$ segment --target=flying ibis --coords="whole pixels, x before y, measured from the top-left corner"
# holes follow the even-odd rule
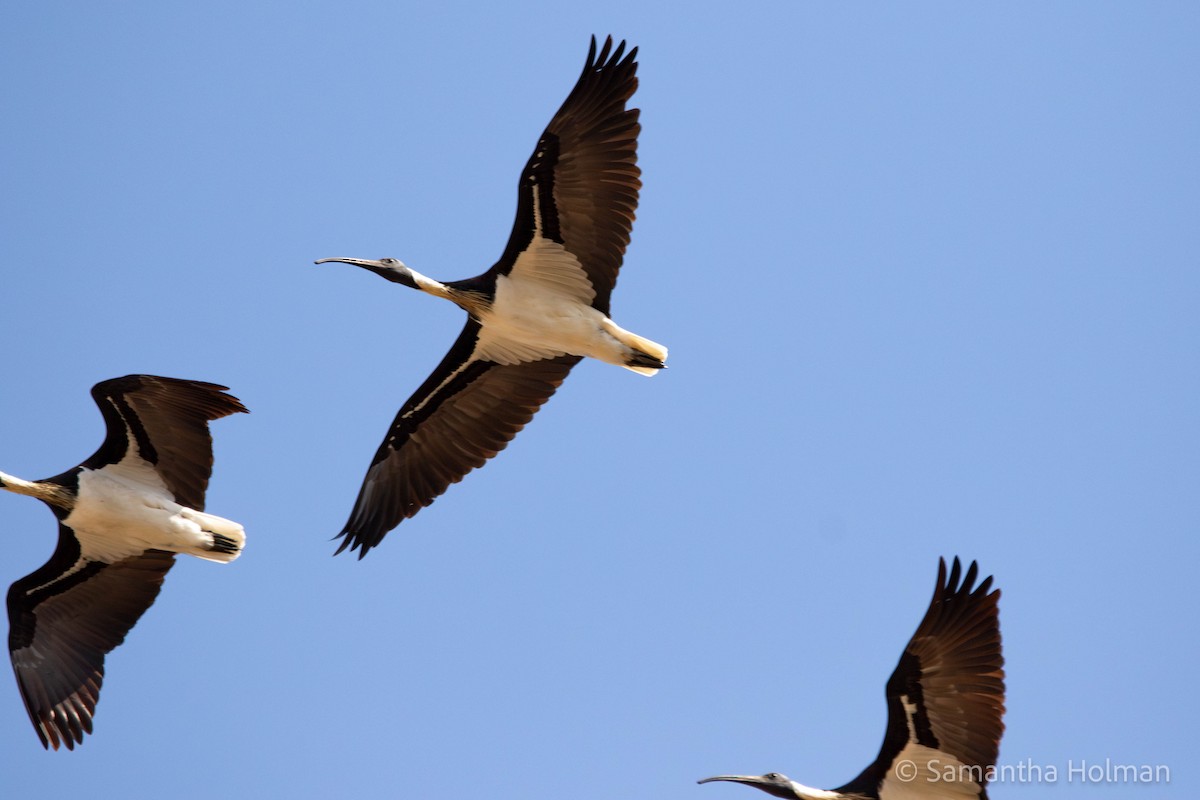
[[[395,259],[326,258],[315,263],[340,262],[365,268],[389,280],[454,302],[469,314],[464,329],[434,372],[402,406],[369,467],[349,519],[341,532],[339,553],[349,547],[363,557],[389,531],[434,501],[448,487],[501,451],[556,390],[573,366],[586,356],[651,376],[665,367],[667,348],[621,328],[609,318],[610,298],[630,235],[641,183],[636,160],[639,110],[625,108],[636,87],[636,47],[626,53],[624,41],[613,50],[611,36],[597,54],[595,38],[578,82],[542,134],[519,179],[516,218],[505,251],[491,268],[477,277],[444,283],[428,278]]]
[[[126,635],[154,601],[177,552],[228,563],[239,556],[246,539],[241,524],[202,512],[213,460],[208,422],[247,409],[215,384],[143,375],[133,375],[100,382],[91,391],[108,429],[101,447],[83,463],[51,478],[30,482],[0,472],[0,488],[36,498],[49,505],[59,522],[58,545],[47,563],[12,585],[6,598],[10,624],[9,648],[19,690],[31,720],[44,747],[74,749],[93,728],[93,718],[104,674],[104,657],[124,641]]]
[[[978,567],[973,561],[964,577],[957,557],[947,579],[945,561],[940,559],[937,584],[929,609],[904,651],[886,687],[888,721],[883,743],[876,760],[851,782],[832,790],[813,789],[776,772],[760,776],[722,774],[698,782],[729,781],[756,787],[775,797],[803,800],[962,800],[987,797],[986,783],[997,758],[1003,725],[1005,687],[998,614],[999,590],[991,591],[991,576],[975,587]]]

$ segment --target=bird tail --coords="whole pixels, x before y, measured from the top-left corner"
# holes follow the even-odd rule
[[[201,532],[198,543],[184,552],[206,560],[228,563],[234,560],[240,555],[245,543],[245,535],[243,527],[236,522],[213,515],[188,509],[185,514],[186,518],[200,526]]]
[[[653,376],[666,367],[665,362],[669,351],[665,346],[621,328],[609,320],[609,332],[631,351],[622,365],[631,370],[646,376]]]
[[[653,376],[666,367],[665,363],[669,350],[664,346],[643,337],[628,333],[630,340],[626,342],[634,352],[632,356],[624,366],[629,369],[643,375]]]

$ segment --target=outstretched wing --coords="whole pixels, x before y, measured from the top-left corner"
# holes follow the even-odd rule
[[[404,403],[371,463],[349,519],[339,536],[343,538],[338,553],[348,548],[359,551],[359,559],[382,540],[385,534],[405,519],[410,518],[474,468],[478,468],[504,448],[557,389],[580,357],[568,356],[503,365],[473,357],[481,326],[470,319],[452,349],[421,387]]]
[[[9,646],[14,671],[25,707],[44,747],[57,749],[63,743],[70,750],[92,731],[92,719],[103,680],[105,656],[124,641],[125,636],[156,598],[175,555],[153,549],[112,563],[83,559],[73,530],[60,523],[59,544],[47,564],[13,584],[6,597],[10,623]]]
[[[212,444],[208,421],[247,410],[237,398],[224,393],[227,387],[209,383],[144,375],[131,375],[101,382],[92,389],[92,396],[100,409],[107,427],[106,437],[99,450],[80,466],[95,469],[111,466],[135,479],[154,482],[153,474],[179,504],[203,511],[205,494],[213,465]]]
[[[977,563],[972,562],[964,577],[956,557],[947,580],[945,560],[939,560],[938,582],[929,609],[903,653],[887,685],[888,726],[877,761],[838,792],[879,792],[884,783],[906,784],[918,779],[924,787],[943,783],[948,796],[961,797],[966,788],[984,798],[987,768],[995,764],[1002,734],[1005,690],[998,612],[999,590],[991,591],[991,576],[973,588],[978,575]],[[895,774],[895,765],[901,761],[911,761],[917,774]],[[961,784],[952,786],[961,777]]]
[[[613,50],[610,36],[598,54],[593,36],[588,59],[578,81],[541,136],[519,179],[517,215],[505,252],[487,274],[491,275],[529,272],[543,279],[548,271],[560,272],[572,295],[607,314],[610,296],[630,237],[641,185],[640,172],[636,164],[639,110],[624,107],[637,88],[635,47],[626,54],[624,41]]]

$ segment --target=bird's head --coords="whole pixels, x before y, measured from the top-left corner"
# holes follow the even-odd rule
[[[334,262],[354,265],[368,270],[390,281],[400,283],[413,288],[418,288],[412,271],[398,259],[386,258],[375,260],[348,258],[326,258],[315,261],[316,264]]]
[[[757,788],[773,796],[793,800],[808,800],[815,797],[821,797],[820,794],[810,794],[804,791],[807,788],[796,783],[781,773],[772,772],[760,776],[722,775],[711,777],[698,781],[700,784],[719,781],[736,782]],[[825,793],[832,797],[836,795]]]

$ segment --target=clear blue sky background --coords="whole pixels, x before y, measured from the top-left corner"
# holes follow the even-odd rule
[[[87,390],[102,379],[141,371],[227,383],[254,413],[218,422],[209,510],[245,523],[250,544],[233,566],[181,559],[158,602],[110,659],[94,735],[76,752],[42,752],[6,668],[0,680],[0,796],[163,798],[339,797],[750,800],[749,788],[693,785],[711,773],[782,771],[810,785],[838,786],[874,758],[884,727],[883,684],[929,601],[939,555],[976,558],[1001,588],[1009,708],[1000,762],[1057,769],[1058,783],[996,786],[994,798],[1092,797],[1097,788],[1066,776],[1084,761],[1169,765],[1175,785],[1117,788],[1120,797],[1174,797],[1195,782],[1198,518],[1200,357],[1200,11],[1193,3],[644,4],[326,2],[6,3],[0,11],[1,469],[32,479],[57,473],[92,453],[104,430]],[[640,45],[643,199],[613,308],[620,324],[672,347],[669,371],[651,380],[599,363],[582,364],[511,448],[391,535],[364,561],[330,556],[367,464],[397,408],[439,360],[463,323],[459,310],[347,266],[311,264],[324,256],[396,257],[443,280],[474,276],[498,257],[511,226],[518,170],[580,71],[592,32]],[[44,563],[55,543],[53,518],[38,502],[0,497],[3,586]]]

